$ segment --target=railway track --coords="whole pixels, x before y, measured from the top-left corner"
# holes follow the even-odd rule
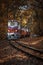
[[[43,50],[40,50],[36,48],[29,45],[24,44],[24,42],[22,42],[22,43],[17,41],[16,43],[18,43],[18,44],[23,46],[24,47],[35,51],[43,54]]]
[[[35,58],[43,60],[43,51],[40,51],[34,48],[30,47],[18,42],[19,41],[9,41],[9,43],[11,46],[24,53],[27,55],[29,55],[35,57]],[[15,42],[15,43],[14,44],[14,42]]]

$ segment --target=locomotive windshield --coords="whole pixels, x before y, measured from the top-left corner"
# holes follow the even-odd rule
[[[18,26],[18,22],[14,21],[8,21],[8,27],[14,27]]]

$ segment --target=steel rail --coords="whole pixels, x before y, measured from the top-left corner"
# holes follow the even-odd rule
[[[19,43],[17,41],[15,41],[15,44],[10,41],[9,41],[9,43],[13,48],[15,48],[18,50],[26,54],[26,55],[29,55],[38,59],[43,60],[43,57],[40,57],[40,56],[36,56],[36,51],[31,48],[28,48],[26,46],[23,46],[21,43]],[[40,54],[39,51],[37,53]],[[35,53],[34,55],[33,52]],[[34,51],[32,52],[32,51]],[[31,53],[32,52],[32,53]]]
[[[43,53],[43,49],[42,51],[33,47],[27,45],[22,43],[17,42],[17,40],[16,43],[18,43],[18,44],[23,46],[24,47],[35,51],[41,53]]]

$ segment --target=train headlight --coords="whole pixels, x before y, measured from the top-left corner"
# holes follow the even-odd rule
[[[19,30],[14,30],[14,32],[17,32]]]
[[[10,32],[10,30],[7,31]]]

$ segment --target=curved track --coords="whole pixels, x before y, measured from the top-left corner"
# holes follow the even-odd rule
[[[22,44],[23,43],[19,43],[16,41],[12,42],[14,41],[9,41],[9,43],[11,46],[24,53],[27,55],[29,55],[39,59],[43,60],[43,51],[40,51],[34,48],[30,47],[27,46]],[[14,42],[15,42],[15,43],[14,44]]]

